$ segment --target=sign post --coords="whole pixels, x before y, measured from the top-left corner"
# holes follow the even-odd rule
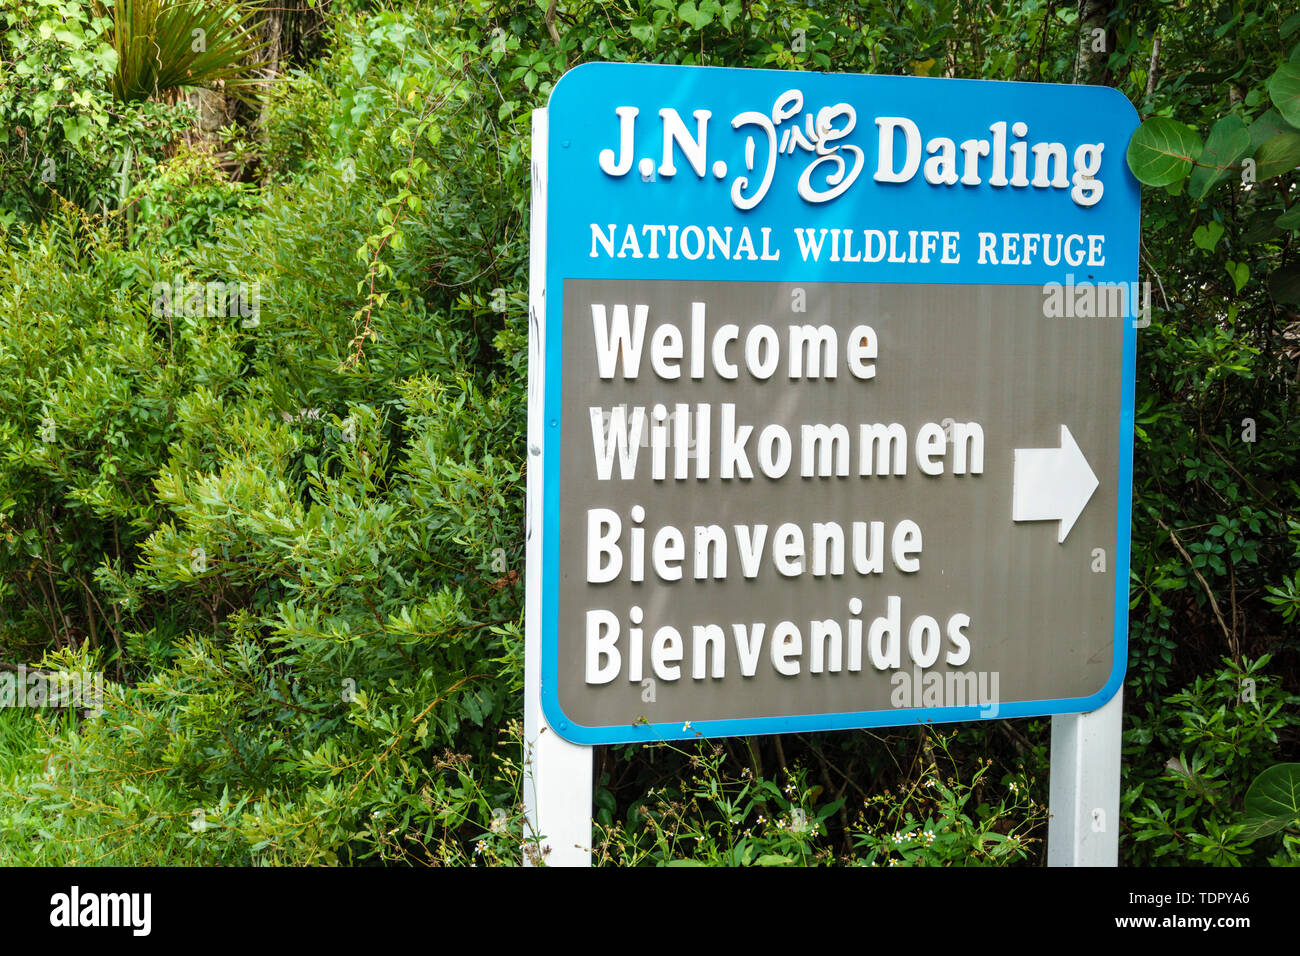
[[[1099,866],[1114,867],[1118,865],[1118,817],[1120,782],[1122,695],[1121,690],[1098,710],[1090,713],[1053,716],[1050,758],[1048,866]]]
[[[1119,92],[1104,88],[626,64],[587,64],[567,73],[535,120],[530,366],[526,737],[534,752],[533,824],[558,851],[590,842],[590,752],[545,746],[549,735],[578,746],[1060,714],[1054,723],[1053,758],[1077,769],[1052,778],[1056,834],[1059,784],[1107,818],[1093,834],[1114,834],[1113,804],[1083,793],[1095,740],[1116,733],[1126,652],[1139,190],[1123,159],[1137,116]],[[550,765],[560,769],[559,816],[546,818]]]
[[[542,562],[541,480],[544,467],[547,433],[542,419],[545,381],[546,289],[546,184],[547,110],[539,109],[532,114],[532,140],[530,224],[529,360],[526,494],[526,609],[523,783],[526,821],[523,852],[524,865],[585,866],[590,862],[591,825],[592,749],[562,738],[549,726],[541,705],[541,576],[536,573]]]

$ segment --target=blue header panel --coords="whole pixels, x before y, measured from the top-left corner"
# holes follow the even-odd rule
[[[1138,185],[1125,165],[1125,148],[1139,118],[1128,100],[1111,88],[920,78],[622,64],[586,64],[563,76],[550,99],[548,271],[570,277],[1025,284],[1075,280],[1128,281],[1136,277]],[[1028,247],[1016,234],[1037,236]]]

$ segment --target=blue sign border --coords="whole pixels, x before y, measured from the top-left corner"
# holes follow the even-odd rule
[[[674,212],[696,222],[704,203],[716,225],[841,223],[880,211],[880,190],[902,188],[884,207],[912,225],[938,204],[946,220],[965,230],[981,215],[1003,216],[1007,210],[990,208],[989,199],[1015,196],[1021,218],[1051,215],[1052,231],[1106,233],[1108,246],[1106,265],[1075,277],[1076,281],[1131,283],[1138,279],[1139,189],[1123,157],[1139,116],[1126,98],[1112,88],[990,81],[593,62],[573,69],[558,82],[548,104],[546,311],[545,348],[541,702],[548,723],[566,739],[585,745],[648,742],[721,736],[839,730],[1090,712],[1110,700],[1122,685],[1127,665],[1136,334],[1133,296],[1129,298],[1130,320],[1122,323],[1121,421],[1119,431],[1114,610],[1114,653],[1109,680],[1091,697],[1001,703],[992,714],[982,707],[902,708],[890,710],[591,727],[575,723],[564,714],[558,696],[558,616],[563,301],[564,280],[605,278],[836,282],[917,283],[1039,285],[1066,281],[1065,267],[960,267],[948,271],[894,266],[855,277],[811,268],[789,256],[784,264],[728,261],[724,272],[705,260],[594,259],[588,254],[589,232],[574,234],[574,222],[589,223],[596,208],[605,222],[625,211],[641,216],[645,208],[644,185],[635,172],[621,180],[603,175],[597,165],[597,145],[614,146],[615,106],[634,105],[652,117],[661,106],[675,108],[686,119],[704,103],[719,117],[767,108],[781,92],[797,85],[805,92],[811,109],[842,101],[889,101],[888,108],[873,107],[871,114],[915,117],[922,128],[940,116],[948,136],[987,134],[989,118],[1033,119],[1040,136],[1067,144],[1082,140],[1107,143],[1098,174],[1106,189],[1096,206],[1082,209],[1054,190],[1005,191],[931,186],[918,176],[906,184],[877,184],[864,175],[855,200],[850,190],[818,209],[798,198],[789,169],[775,178],[765,202],[747,212],[732,209],[722,184],[679,168],[670,202],[656,195],[655,218],[671,222]],[[859,143],[876,132],[861,125]],[[733,133],[732,156],[743,137]]]

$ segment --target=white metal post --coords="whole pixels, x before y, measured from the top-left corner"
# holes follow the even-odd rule
[[[1048,866],[1117,866],[1122,725],[1122,688],[1105,705],[1090,713],[1054,716],[1052,720],[1049,786]]]
[[[592,828],[593,749],[564,740],[548,725],[541,707],[541,626],[543,542],[543,471],[546,452],[544,405],[546,313],[546,251],[547,111],[541,108],[532,113],[528,408],[526,496],[526,571],[524,729],[524,799],[526,818],[524,865],[532,865],[542,860],[550,866],[589,866]]]

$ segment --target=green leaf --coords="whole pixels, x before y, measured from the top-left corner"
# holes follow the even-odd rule
[[[1300,65],[1292,63],[1284,63],[1274,72],[1267,82],[1267,86],[1271,101],[1285,120],[1294,127],[1300,127]]]
[[[1182,123],[1163,117],[1154,117],[1142,123],[1134,133],[1127,150],[1127,161],[1135,177],[1148,186],[1166,186],[1182,181],[1189,173],[1204,148],[1196,131]]]
[[[1186,84],[1190,86],[1214,86],[1222,83],[1240,72],[1240,67],[1231,67],[1226,70],[1197,72],[1187,77]]]
[[[1231,175],[1233,165],[1247,153],[1250,147],[1250,134],[1244,122],[1238,116],[1230,115],[1220,119],[1211,130],[1198,164],[1191,174],[1187,192],[1191,198],[1199,201],[1216,185]]]
[[[697,9],[696,4],[691,0],[687,0],[679,6],[677,13],[679,18],[698,31],[712,21],[713,14],[703,9]]]
[[[247,7],[236,4],[227,9],[214,5],[165,2],[161,0],[135,0],[115,6],[110,40],[118,54],[118,63],[111,85],[113,96],[124,103],[154,98],[178,88],[220,87],[225,94],[248,99],[262,81],[259,74],[266,62],[260,59],[268,43],[257,35],[257,15]]]
[[[758,857],[754,865],[762,867],[779,866],[789,866],[793,865],[795,861],[791,858],[783,855],[775,854],[765,854]]]
[[[649,45],[654,37],[654,28],[645,17],[638,17],[633,20],[629,26],[630,33],[637,41],[644,45]]]
[[[1215,220],[1198,227],[1193,231],[1193,243],[1199,248],[1207,252],[1212,252],[1224,232],[1224,226]]]
[[[1270,276],[1268,282],[1270,294],[1276,303],[1300,306],[1300,264],[1293,264],[1276,269]]]
[[[1259,774],[1249,787],[1244,802],[1244,810],[1238,822],[1247,826],[1246,839],[1251,840],[1274,833],[1290,826],[1300,825],[1300,763],[1283,763],[1267,768]]]
[[[89,133],[91,124],[90,119],[85,116],[77,116],[63,119],[61,124],[66,138],[69,144],[74,146]]]
[[[1225,267],[1229,275],[1233,280],[1236,292],[1239,293],[1248,280],[1250,273],[1249,267],[1245,262],[1239,263],[1228,260]]]
[[[1296,204],[1291,209],[1284,213],[1275,220],[1275,224],[1282,229],[1287,230],[1300,228],[1300,204]]]
[[[1300,133],[1292,132],[1284,132],[1265,142],[1255,153],[1257,180],[1262,181],[1290,171],[1300,164]]]
[[[1281,234],[1282,230],[1276,225],[1275,218],[1276,209],[1272,209],[1257,212],[1248,219],[1246,228],[1241,240],[1244,245],[1251,245],[1271,239]]]
[[[1250,123],[1249,129],[1251,136],[1251,150],[1252,154],[1264,143],[1281,133],[1295,131],[1287,125],[1276,109],[1270,109]]]

